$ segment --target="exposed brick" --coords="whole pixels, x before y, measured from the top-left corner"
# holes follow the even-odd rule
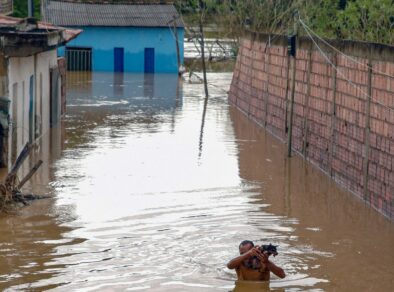
[[[364,160],[368,158],[368,186],[369,202],[383,213],[394,218],[394,111],[389,107],[394,108],[394,79],[386,75],[394,75],[394,63],[373,61],[372,92],[370,108],[369,154],[365,157],[366,141],[367,110],[368,59],[355,56],[356,62],[341,55],[337,55],[336,99],[335,116],[333,112],[333,78],[334,70],[324,57],[317,51],[312,52],[312,70],[308,80],[309,54],[307,50],[299,49],[297,53],[295,93],[294,97],[293,148],[301,152],[305,133],[304,120],[307,112],[309,128],[307,154],[309,159],[325,171],[332,169],[333,178],[339,183],[353,191],[362,199],[364,192],[363,182]],[[286,138],[285,128],[286,101],[291,95],[290,88],[286,97],[286,87],[291,85],[291,70],[288,66],[287,47],[275,45],[268,47],[266,43],[245,38],[241,43],[229,94],[229,101],[237,106],[259,124],[266,124],[267,129],[282,140]],[[309,85],[310,87],[309,103],[305,104]],[[332,142],[333,143],[332,160],[328,160]]]

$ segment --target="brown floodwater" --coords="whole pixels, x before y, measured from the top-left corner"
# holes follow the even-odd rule
[[[326,176],[298,156],[286,159],[286,147],[227,103],[227,93],[232,73],[208,73],[211,95],[208,102],[203,101],[203,85],[179,82],[176,75],[107,74],[69,73],[68,78],[68,112],[61,124],[43,137],[23,172],[40,157],[45,163],[24,190],[40,194],[50,194],[53,198],[35,202],[15,215],[1,215],[0,220],[0,291],[7,291],[255,291],[389,291],[393,288],[394,270],[394,224],[365,205],[353,195],[340,188]],[[279,255],[272,260],[288,273],[285,279],[272,278],[271,283],[236,283],[235,272],[226,268],[226,262],[238,254],[238,244],[245,239],[278,245]]]

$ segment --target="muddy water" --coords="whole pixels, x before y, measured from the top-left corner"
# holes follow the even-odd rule
[[[101,74],[69,74],[68,79],[68,113],[63,123],[43,138],[32,160],[43,158],[45,163],[26,190],[53,195],[53,199],[40,201],[24,209],[16,216],[0,216],[0,290],[107,291],[385,291],[392,289],[394,274],[394,225],[331,182],[328,178],[296,156],[287,161],[285,147],[227,104],[226,91],[231,80],[231,73],[209,73],[211,97],[208,103],[204,103],[202,86],[198,84],[178,83],[176,75],[126,75]],[[279,244],[279,254],[273,261],[285,269],[289,277],[281,280],[275,278],[269,283],[235,283],[235,274],[225,267],[226,262],[237,254],[237,246],[242,239],[251,239],[258,243]]]

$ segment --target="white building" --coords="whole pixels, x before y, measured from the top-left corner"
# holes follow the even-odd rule
[[[33,142],[47,132],[51,126],[56,125],[62,112],[62,93],[61,86],[63,71],[61,65],[65,63],[57,58],[57,47],[63,45],[78,35],[82,31],[65,29],[42,23],[38,23],[33,19],[24,20],[10,17],[0,16],[0,152],[0,166],[4,167],[13,163],[16,157],[27,142]]]

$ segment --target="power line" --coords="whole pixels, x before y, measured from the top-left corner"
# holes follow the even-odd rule
[[[326,60],[336,71],[339,74],[348,82],[355,88],[358,90],[368,98],[372,99],[372,97],[370,96],[358,86],[355,84],[349,79],[334,65],[325,52],[321,49],[312,36],[308,30],[304,22],[303,22],[300,17],[299,20],[307,34],[314,44],[317,47],[321,54]],[[390,110],[394,111],[394,108],[390,107],[379,101],[375,100],[374,101],[374,102]]]

